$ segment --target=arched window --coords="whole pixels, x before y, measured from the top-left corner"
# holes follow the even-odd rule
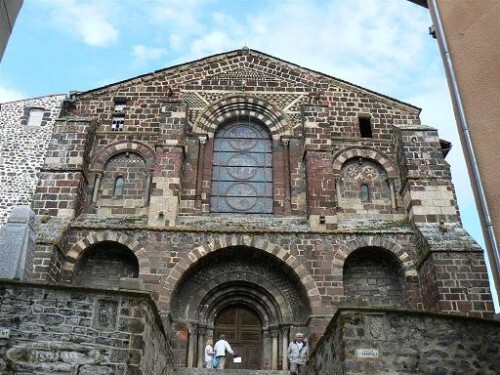
[[[262,124],[247,120],[241,121],[233,121],[221,127],[215,135],[212,168],[211,203],[211,212],[224,213],[273,213],[272,147],[271,138],[266,128]]]
[[[124,178],[120,176],[116,178],[113,191],[113,197],[121,197],[123,196]]]
[[[367,184],[362,184],[360,188],[360,197],[362,202],[369,202],[370,200],[370,192],[369,188]]]

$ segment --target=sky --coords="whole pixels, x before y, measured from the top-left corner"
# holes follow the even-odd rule
[[[84,91],[211,55],[247,47],[335,77],[420,107],[422,124],[437,128],[441,138],[452,142],[453,147],[446,160],[450,163],[462,219],[464,226],[484,249],[484,241],[454,117],[448,88],[437,43],[427,32],[431,22],[428,10],[405,0],[141,0],[25,0],[17,19],[0,67],[0,102],[69,92],[73,90]]]

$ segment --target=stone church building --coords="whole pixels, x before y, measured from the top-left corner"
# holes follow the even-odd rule
[[[31,281],[117,290],[142,290],[150,292],[169,334],[176,367],[201,367],[205,339],[224,333],[247,369],[288,369],[286,349],[295,332],[303,331],[314,349],[335,313],[342,307],[361,307],[381,310],[391,308],[489,318],[494,315],[483,251],[462,228],[453,184],[445,156],[451,144],[439,138],[436,129],[420,124],[418,107],[263,53],[244,48],[161,70],[74,95],[65,101],[62,115],[55,123],[32,203],[38,223]]]

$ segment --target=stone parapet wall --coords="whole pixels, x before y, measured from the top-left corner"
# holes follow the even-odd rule
[[[334,317],[312,354],[308,363],[307,375],[393,374],[497,374],[500,367],[500,321],[459,317],[410,311],[380,310],[341,309]]]
[[[136,292],[110,291],[93,289],[10,282],[2,280],[0,286],[0,373],[5,374],[103,374],[149,374],[168,375],[173,373],[171,347],[155,306],[148,294]]]

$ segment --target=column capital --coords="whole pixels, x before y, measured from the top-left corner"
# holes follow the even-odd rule
[[[208,137],[207,135],[202,135],[198,136],[199,141],[201,145],[205,145],[207,143]]]

